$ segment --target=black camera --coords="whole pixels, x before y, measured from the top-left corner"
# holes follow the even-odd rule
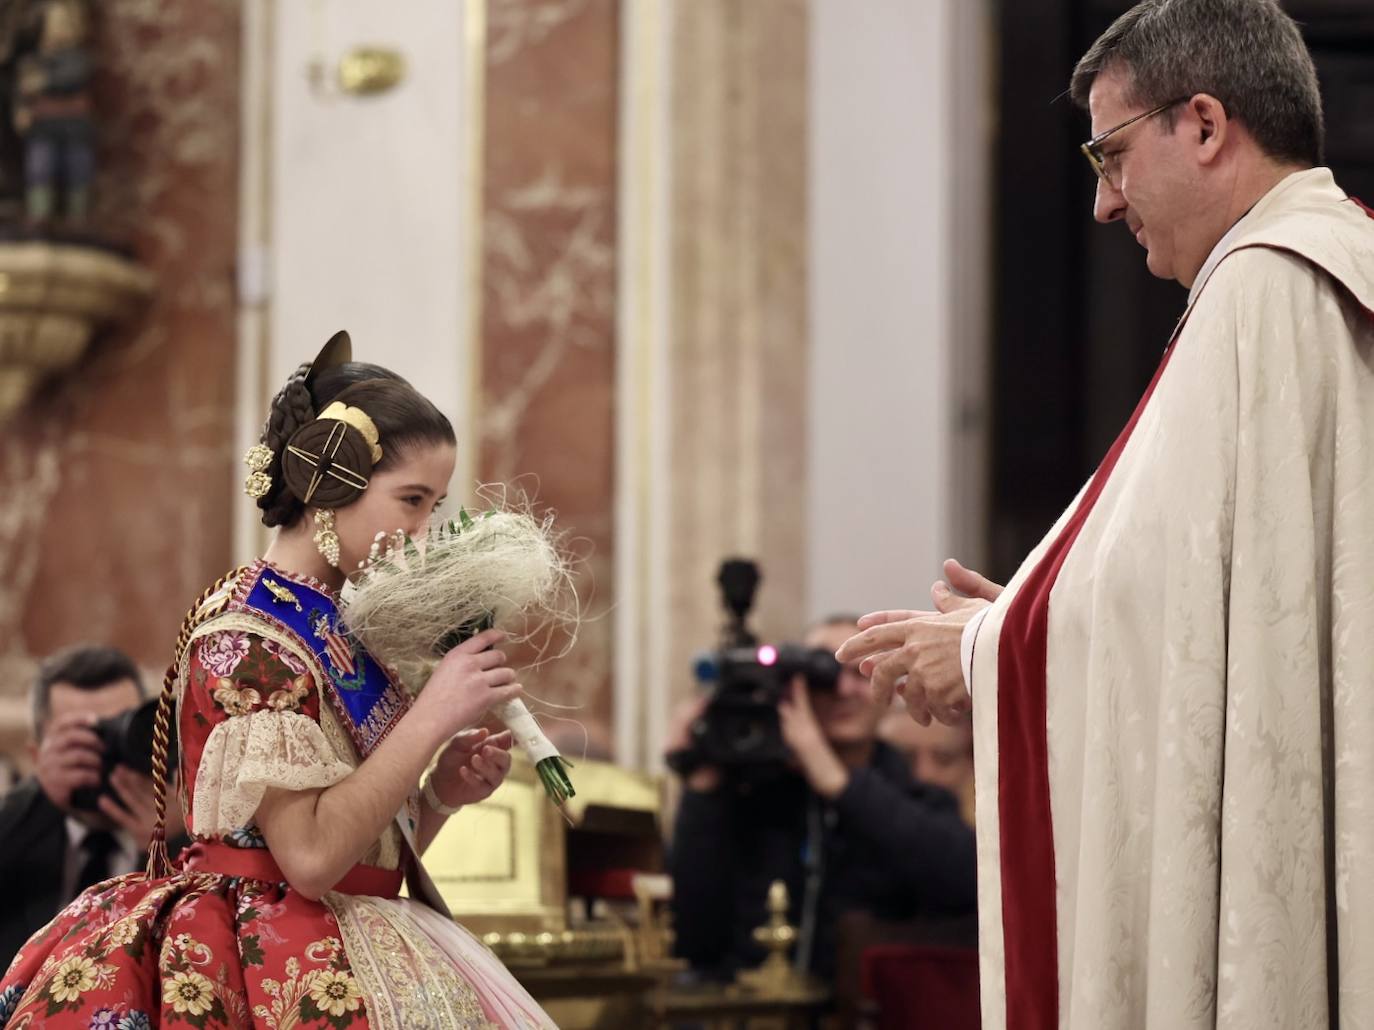
[[[109,795],[118,802],[118,796],[111,788],[110,777],[116,765],[124,765],[144,775],[151,775],[154,732],[158,699],[150,699],[137,707],[96,723],[92,728],[100,741],[102,756],[101,779],[100,785],[80,788],[72,792],[71,805],[74,809],[96,811],[101,795]],[[168,749],[168,768],[174,768],[177,761],[177,751],[174,727]]]
[[[802,675],[810,691],[834,691],[842,667],[828,650],[792,644],[760,644],[746,624],[761,577],[755,562],[733,558],[723,563],[717,578],[728,617],[719,649],[697,657],[694,671],[699,682],[713,691],[701,716],[691,725],[689,747],[666,756],[669,766],[682,775],[704,764],[720,767],[737,780],[763,779],[786,770],[791,755],[782,738],[777,705],[787,695],[791,679]]]

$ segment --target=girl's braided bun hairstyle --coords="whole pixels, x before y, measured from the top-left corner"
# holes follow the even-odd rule
[[[260,442],[272,452],[272,461],[267,470],[272,486],[257,501],[265,527],[296,525],[306,507],[283,473],[282,457],[288,441],[302,428],[310,425],[329,404],[336,401],[363,410],[376,426],[383,457],[374,467],[367,460],[359,470],[366,477],[393,464],[407,450],[418,445],[456,444],[456,438],[450,421],[406,380],[388,369],[369,363],[346,361],[330,364],[327,354],[348,354],[347,334],[335,334],[314,364],[301,365],[272,400]],[[316,497],[323,507],[341,506],[356,499],[357,494],[340,496],[338,504],[327,503],[328,495]]]

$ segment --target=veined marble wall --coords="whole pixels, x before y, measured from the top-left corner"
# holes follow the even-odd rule
[[[609,751],[611,738],[611,610],[616,556],[613,518],[617,152],[618,37],[620,10],[618,0],[489,0],[487,12],[483,173],[484,191],[478,469],[481,480],[518,485],[557,515],[581,561],[576,578],[585,618],[573,653],[524,677],[525,688],[533,697],[576,708],[563,713],[587,728],[589,755]],[[580,752],[583,736],[572,724],[544,723],[574,759]]]
[[[185,604],[231,563],[231,511],[247,511],[233,437],[237,351],[241,440],[254,437],[277,380],[347,316],[365,356],[392,362],[424,383],[455,414],[480,481],[516,482],[557,513],[584,559],[577,578],[587,614],[575,652],[527,677],[530,694],[576,709],[563,713],[586,726],[592,747],[630,765],[655,767],[672,705],[691,693],[690,656],[715,642],[722,619],[713,574],[723,556],[756,556],[765,570],[755,628],[771,639],[797,635],[827,580],[808,576],[808,547],[820,540],[812,497],[831,488],[816,475],[807,382],[826,370],[809,345],[810,194],[827,188],[808,151],[815,90],[825,87],[808,44],[848,9],[811,0],[465,0],[439,28],[406,23],[435,37],[420,48],[368,0],[330,2],[125,0],[100,6],[104,157],[98,208],[105,225],[130,237],[159,280],[153,305],[135,329],[100,341],[83,367],[48,393],[0,437],[0,748],[22,734],[24,690],[36,658],[74,639],[106,640],[128,648],[152,673],[164,663]],[[271,170],[297,167],[282,146],[310,139],[283,120],[282,97],[307,91],[306,64],[378,41],[411,57],[411,76],[393,94],[361,99],[323,98],[317,126],[346,137],[345,115],[390,132],[408,117],[426,144],[375,137],[402,173],[422,166],[453,186],[451,195],[410,187],[369,193],[448,226],[437,262],[425,248],[402,247],[379,303],[352,289],[349,304],[320,304],[318,327],[286,319],[309,300],[275,248],[291,235],[270,215],[287,199]],[[245,261],[244,344],[235,344],[235,246]],[[238,223],[240,91],[249,122],[242,225]],[[248,47],[249,82],[239,79],[239,32],[263,40]],[[912,152],[945,133],[934,113]],[[581,734],[570,723],[557,733],[575,757]],[[424,101],[426,88],[451,99],[441,110]],[[250,525],[238,534],[241,553],[258,540]],[[393,310],[416,309],[399,331]]]
[[[494,0],[488,7],[480,464],[484,477],[503,482],[524,474],[589,556],[578,579],[589,617],[572,654],[527,678],[534,696],[579,707],[569,714],[587,728],[592,748],[611,750],[621,764],[656,768],[669,707],[692,690],[691,655],[715,643],[722,620],[714,577],[721,558],[742,554],[760,559],[765,575],[756,624],[767,637],[791,637],[800,630],[805,594],[806,366],[806,0],[682,0],[668,3],[606,0]],[[655,183],[665,184],[659,219],[617,210],[617,200],[659,206]],[[619,291],[664,288],[645,311]],[[565,725],[556,733],[575,757],[581,739]],[[643,149],[642,130],[657,134],[665,147]],[[666,88],[671,98],[655,112],[650,95]],[[650,322],[664,330],[657,343],[642,338]],[[661,261],[655,268],[618,268],[619,262]],[[645,392],[640,373],[661,379]],[[638,45],[665,50],[645,59]],[[641,454],[640,435],[658,438]],[[617,510],[634,525],[614,523]]]
[[[17,747],[26,729],[25,693],[37,659],[78,640],[105,642],[127,649],[156,679],[169,659],[177,627],[190,601],[229,564],[237,165],[239,5],[231,0],[208,0],[191,6],[174,0],[123,0],[97,6],[95,51],[100,69],[96,91],[100,141],[95,217],[103,230],[128,240],[157,279],[153,301],[137,325],[99,340],[80,367],[39,397],[0,434],[0,750]]]
[[[524,677],[529,694],[569,708],[564,714],[586,727],[592,752],[607,751],[612,718],[609,609],[613,599],[613,449],[619,1],[608,0],[426,0],[411,20],[369,0],[254,0],[248,6],[248,61],[266,85],[246,84],[244,251],[263,254],[265,289],[242,313],[240,434],[244,443],[255,436],[267,401],[284,376],[338,325],[352,329],[357,357],[381,362],[409,377],[454,418],[460,451],[451,504],[471,503],[474,482],[510,484],[556,512],[582,562],[576,579],[587,617],[572,655]],[[304,69],[316,65],[328,80],[340,57],[355,46],[387,46],[405,57],[407,72],[395,88],[372,97],[310,87]],[[546,722],[576,757],[583,744],[578,726]],[[257,552],[264,536],[246,523],[237,534],[241,558]]]

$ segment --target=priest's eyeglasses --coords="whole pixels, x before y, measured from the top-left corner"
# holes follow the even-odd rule
[[[1154,116],[1190,99],[1189,95],[1165,103],[1155,108],[1137,115],[1097,135],[1081,145],[1080,149],[1100,180],[1113,190],[1118,189],[1119,171],[1119,163],[1115,160],[1117,153],[1104,154],[1100,145],[1114,134],[1138,121]]]

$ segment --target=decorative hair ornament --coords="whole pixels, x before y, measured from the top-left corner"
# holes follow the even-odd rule
[[[266,495],[271,490],[272,478],[266,473],[273,460],[273,452],[263,444],[255,444],[245,453],[243,461],[250,471],[244,482],[244,490],[247,495],[255,500]]]
[[[330,566],[338,568],[340,560],[340,543],[335,528],[335,512],[331,509],[318,509],[315,514],[314,519],[316,530],[313,539],[318,550]]]
[[[317,420],[333,420],[342,422],[358,430],[369,445],[373,466],[381,461],[383,452],[379,444],[379,433],[374,422],[362,409],[347,405],[339,401],[334,401],[321,412]]]
[[[307,386],[311,385],[319,374],[326,370],[348,363],[352,358],[351,338],[347,331],[341,330],[333,335],[321,349],[312,363],[306,375],[305,380]]]
[[[282,457],[282,474],[288,488],[303,503],[331,509],[342,507],[352,502],[366,489],[374,462],[373,457],[374,448],[362,431],[349,422],[331,417],[320,417],[298,429],[287,442]]]
[[[300,500],[308,494],[312,499],[319,486],[314,473],[319,472],[319,479],[330,475],[329,468],[332,458],[326,463],[324,471],[320,473],[320,465],[326,451],[337,452],[340,446],[319,447],[328,440],[314,440],[317,449],[309,450],[309,441],[299,441],[299,428],[286,443],[297,444],[297,457],[303,460],[307,468],[301,468],[301,460],[288,462],[285,450],[281,455],[280,473],[288,488]],[[277,456],[263,441],[249,448],[243,459],[250,471],[244,482],[244,492],[251,498],[259,502],[271,492],[274,480],[270,470]],[[352,353],[351,339],[346,331],[339,331],[329,338],[305,371],[303,383],[307,391],[320,373],[350,362]],[[366,485],[366,476],[355,472],[350,476],[346,470],[334,474],[334,479],[341,475],[348,481],[348,495],[333,506],[352,500]],[[366,465],[368,471],[376,459]],[[303,428],[308,428],[315,423],[309,422]],[[291,379],[297,380],[299,372]],[[264,441],[268,433],[264,430]]]

